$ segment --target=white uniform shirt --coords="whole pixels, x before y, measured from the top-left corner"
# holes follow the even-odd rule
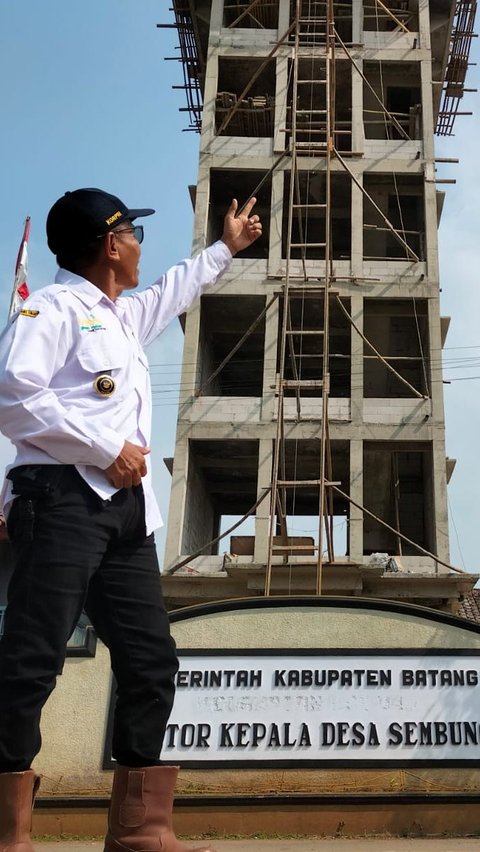
[[[184,312],[200,294],[228,268],[232,254],[221,240],[195,257],[173,267],[146,290],[113,302],[89,281],[63,269],[58,270],[55,284],[32,293],[0,337],[0,430],[15,444],[17,455],[11,467],[26,464],[73,464],[87,483],[103,499],[108,500],[117,490],[109,481],[104,471],[118,456],[126,440],[141,446],[150,446],[152,406],[148,362],[142,349],[160,334],[173,318]],[[163,523],[151,485],[150,456],[146,455],[147,474],[142,480],[145,496],[147,534]],[[95,379],[104,372],[110,373],[116,386],[111,396],[100,396],[94,388]],[[12,498],[10,481],[6,479],[2,495],[3,506],[7,507]]]

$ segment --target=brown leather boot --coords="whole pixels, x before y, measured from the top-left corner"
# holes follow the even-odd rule
[[[159,852],[215,852],[210,845],[193,848],[187,847],[176,838],[172,826],[172,813],[174,789],[179,767],[169,766],[160,766],[140,768],[132,768],[117,766],[115,770],[107,833],[104,852]]]
[[[9,773],[0,773],[0,852],[35,852],[30,840],[30,834],[34,799],[39,786],[40,780],[31,769],[25,772]]]

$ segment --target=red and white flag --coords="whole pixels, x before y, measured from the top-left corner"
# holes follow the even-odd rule
[[[24,232],[17,256],[14,283],[10,307],[9,318],[20,308],[23,302],[29,295],[29,291],[27,283],[28,258],[27,247],[30,229],[30,217],[26,218]]]

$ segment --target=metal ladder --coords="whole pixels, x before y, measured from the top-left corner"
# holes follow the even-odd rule
[[[265,595],[271,595],[273,557],[280,551],[292,555],[305,548],[288,544],[287,515],[287,492],[295,488],[316,487],[319,494],[319,527],[316,568],[315,594],[321,594],[323,557],[324,523],[329,563],[334,560],[332,523],[333,509],[332,490],[328,488],[332,475],[328,427],[329,367],[329,314],[332,276],[331,217],[331,162],[334,152],[335,80],[335,41],[333,1],[296,0],[293,54],[290,147],[291,160],[285,277],[282,290],[283,300],[283,319],[279,344],[280,356],[276,385],[277,405],[277,424],[274,450],[270,502],[270,521],[265,586]],[[285,459],[284,408],[285,391],[296,391],[297,417],[301,420],[301,390],[321,390],[322,406],[319,477],[312,480],[286,479]],[[323,299],[323,328],[296,329],[292,327],[291,304],[294,299],[307,298],[315,293]],[[322,340],[322,375],[315,378],[301,379],[302,355],[294,352],[294,337],[302,337],[316,335]],[[323,199],[312,201],[309,195],[310,176],[319,174],[313,163],[312,169],[299,168],[299,159],[304,167],[306,157],[325,158]],[[324,275],[308,276],[306,262],[312,250],[314,255],[324,253]],[[324,229],[320,239],[308,241],[309,223],[324,210]],[[291,275],[292,260],[300,254],[303,276]],[[320,69],[320,75],[308,74],[303,77],[300,73],[308,64],[309,59],[311,68]],[[306,90],[311,92],[311,108],[302,108],[303,94]],[[293,378],[285,378],[286,358],[290,358]],[[275,544],[274,539],[277,526],[283,543]],[[294,278],[302,278],[301,286],[293,284]],[[318,287],[318,278],[323,278],[323,285]],[[308,285],[314,277],[316,285]],[[304,7],[308,7],[308,14],[304,14]]]

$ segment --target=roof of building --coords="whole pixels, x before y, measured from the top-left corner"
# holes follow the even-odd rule
[[[480,623],[480,589],[474,589],[466,595],[459,608],[458,615],[459,616],[474,622]]]

